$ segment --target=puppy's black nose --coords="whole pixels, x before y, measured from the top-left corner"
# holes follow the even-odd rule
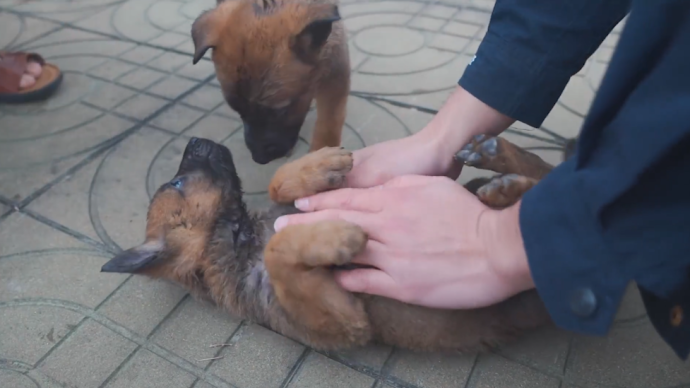
[[[196,137],[192,137],[189,142],[189,145],[193,146],[194,145],[198,142],[199,139]]]
[[[266,146],[264,150],[266,154],[273,155],[281,152],[279,146],[271,144],[270,144]]]

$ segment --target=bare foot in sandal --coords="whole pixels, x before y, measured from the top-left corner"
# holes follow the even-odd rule
[[[63,75],[59,68],[53,64],[47,63],[38,53],[13,52],[0,51],[0,103],[24,103],[45,100],[53,94],[61,83]]]

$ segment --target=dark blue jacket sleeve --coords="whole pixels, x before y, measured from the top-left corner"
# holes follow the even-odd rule
[[[488,30],[475,56],[459,81],[460,86],[483,102],[506,115],[534,127],[539,127],[561,95],[571,76],[577,73],[610,32],[623,18],[629,10],[630,0],[496,0]]]
[[[661,335],[683,359],[690,349],[690,285],[688,271],[690,264],[690,91],[690,2],[679,0],[634,1],[619,43],[582,130],[576,155],[559,166],[523,198],[520,215],[520,223],[531,271],[537,288],[556,323],[565,329],[592,334],[606,334],[613,320],[626,287],[631,280],[638,284],[651,320]]]

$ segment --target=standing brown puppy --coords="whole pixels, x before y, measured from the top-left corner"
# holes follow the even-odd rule
[[[298,141],[298,136],[312,101],[316,99],[317,119],[310,149],[312,151],[328,146],[339,146],[346,113],[346,106],[350,85],[350,73],[349,56],[345,33],[338,10],[337,1],[320,0],[218,0],[216,8],[201,13],[192,26],[192,36],[195,47],[194,60],[195,65],[209,49],[213,49],[212,58],[224,97],[231,108],[239,114],[243,120],[245,141],[255,163],[265,164],[289,154]]]

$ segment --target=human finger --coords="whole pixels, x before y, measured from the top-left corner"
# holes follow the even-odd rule
[[[404,175],[393,178],[382,185],[383,188],[401,188],[418,186],[430,184],[449,180],[449,178],[444,176],[434,176],[412,175]]]
[[[308,197],[299,199],[295,201],[295,207],[303,211],[315,211],[331,209],[350,210],[364,212],[377,212],[381,210],[382,206],[381,196],[377,193],[375,188],[366,189],[358,188],[344,188],[342,189],[321,193]]]
[[[289,225],[293,225],[311,223],[328,220],[342,220],[359,225],[367,234],[371,230],[374,223],[373,214],[346,210],[329,209],[310,213],[306,213],[286,215],[277,218],[274,224],[274,230],[277,232]]]
[[[355,264],[365,265],[375,267],[384,271],[391,266],[391,260],[390,255],[385,255],[384,244],[375,240],[370,236],[365,249],[350,261]]]
[[[382,270],[366,268],[367,269],[343,270],[339,270],[334,273],[334,277],[337,283],[345,289],[351,292],[363,293],[394,298],[399,294],[399,287],[397,283],[392,277]]]

